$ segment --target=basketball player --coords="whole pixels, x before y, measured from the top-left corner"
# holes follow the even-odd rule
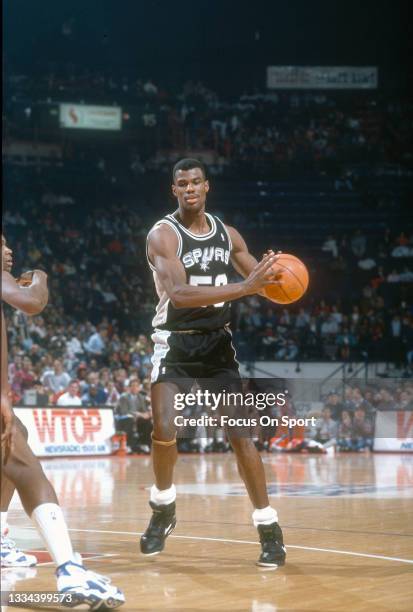
[[[59,592],[68,594],[67,606],[86,605],[91,609],[104,610],[119,607],[125,600],[122,592],[110,584],[107,578],[86,569],[81,563],[80,555],[74,553],[63,514],[56,497],[55,491],[43,472],[40,462],[34,455],[28,445],[23,426],[11,410],[7,367],[8,357],[6,326],[2,306],[1,317],[1,422],[2,426],[1,447],[1,472],[16,488],[24,508],[36,527],[56,565],[57,588]],[[10,274],[12,263],[12,254],[2,235],[2,300],[13,307],[31,315],[37,314],[43,310],[48,301],[47,274],[36,269],[33,273],[26,273],[26,279],[31,276],[30,286],[21,287]]]
[[[244,240],[234,228],[228,227],[217,217],[205,212],[205,205],[209,184],[203,164],[195,159],[183,159],[174,166],[172,191],[178,202],[178,209],[157,222],[147,236],[147,255],[159,298],[154,320],[154,347],[152,381],[153,441],[152,453],[155,482],[150,491],[150,505],[153,511],[151,521],[140,542],[141,553],[152,556],[163,550],[166,538],[176,525],[175,508],[176,491],[173,482],[173,471],[177,458],[175,416],[173,397],[179,388],[175,379],[206,379],[225,382],[240,379],[229,328],[231,300],[259,293],[273,278],[270,268],[277,256],[271,251],[265,255],[260,263],[249,253]],[[286,553],[276,511],[269,504],[263,464],[251,438],[232,435],[226,431],[236,456],[239,473],[245,484],[254,509],[251,519],[258,530],[262,551],[257,564],[266,567],[276,567],[284,564]],[[227,284],[231,263],[245,280],[241,282]]]

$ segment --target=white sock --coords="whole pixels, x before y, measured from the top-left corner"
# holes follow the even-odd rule
[[[150,501],[158,505],[166,505],[171,503],[175,501],[176,497],[176,488],[173,483],[170,488],[163,490],[159,490],[156,485],[152,485],[150,492]]]
[[[57,504],[51,503],[45,503],[36,507],[32,513],[31,518],[43,540],[56,565],[59,566],[69,561],[75,561],[74,554],[65,519],[62,510]]]
[[[275,522],[278,522],[278,515],[275,509],[270,506],[260,509],[255,509],[252,515],[253,523],[256,528],[259,525],[269,525]]]
[[[9,529],[7,521],[7,517],[8,513],[7,511],[3,512],[3,511],[0,513],[1,517],[0,524],[1,536],[6,536],[9,530]]]

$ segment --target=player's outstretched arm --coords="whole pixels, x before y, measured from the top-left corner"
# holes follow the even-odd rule
[[[177,255],[178,240],[175,234],[168,226],[164,225],[157,228],[148,235],[148,251],[149,257],[170,300],[175,308],[193,308],[210,305],[233,300],[257,293],[265,286],[270,284],[270,269],[275,260],[275,256],[270,254],[264,256],[263,260],[255,265],[244,281],[216,287],[196,286],[189,285],[186,281],[186,275],[185,270]]]
[[[1,414],[0,418],[1,438],[1,460],[2,464],[6,464],[10,452],[13,446],[13,439],[15,431],[15,424],[14,417],[9,396],[8,365],[7,335],[3,310],[1,307],[1,399]]]
[[[47,274],[40,270],[34,270],[32,277],[32,283],[28,286],[20,286],[10,273],[6,271],[2,271],[2,300],[11,306],[29,315],[35,315],[40,313],[46,307],[48,300]]]

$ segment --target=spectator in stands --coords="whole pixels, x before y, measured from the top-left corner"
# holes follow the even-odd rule
[[[355,336],[351,332],[347,326],[342,326],[340,332],[337,336],[336,343],[339,348],[339,358],[345,361],[350,361],[352,353],[352,349],[356,346],[357,342]]]
[[[287,338],[285,339],[281,337],[278,340],[278,345],[280,348],[276,351],[275,355],[276,359],[288,361],[292,361],[296,359],[299,351],[297,344],[293,338]]]
[[[339,326],[336,318],[335,318],[332,313],[326,315],[321,325],[320,332],[322,336],[327,337],[332,336],[337,334],[339,330]]]
[[[49,395],[40,380],[35,380],[33,384],[33,389],[36,393],[36,406],[43,407],[49,405],[50,401],[49,400]]]
[[[352,437],[353,433],[353,427],[351,414],[347,410],[343,410],[341,414],[340,420],[338,428],[338,433],[337,446],[340,451],[351,451],[353,447]]]
[[[87,342],[84,343],[84,348],[90,356],[91,354],[96,358],[101,358],[104,356],[106,349],[106,344],[108,332],[107,328],[104,326],[100,326],[100,328],[88,338]]]
[[[376,399],[378,404],[376,406],[377,410],[388,411],[397,410],[398,408],[397,402],[396,402],[394,397],[390,391],[386,387],[382,387],[379,392]]]
[[[346,190],[351,191],[353,190],[352,176],[350,172],[342,172],[341,176],[335,180],[334,187],[336,191]]]
[[[156,96],[158,92],[158,88],[155,84],[151,78],[149,78],[143,85],[143,91],[149,96]]]
[[[107,384],[104,389],[105,393],[107,394],[106,405],[115,406],[117,405],[120,397],[120,394],[117,389],[113,380],[109,380]]]
[[[81,358],[84,354],[84,350],[81,343],[76,334],[74,329],[70,334],[70,338],[66,344],[66,356],[72,359],[77,359]]]
[[[300,308],[295,320],[295,327],[298,329],[308,328],[310,321],[310,316],[308,312],[303,308]],[[275,320],[273,324],[276,324],[275,312],[274,314],[273,312]]]
[[[341,399],[337,391],[333,390],[327,395],[325,402],[325,407],[329,408],[331,416],[336,421],[340,420],[343,409],[343,404]]]
[[[63,365],[61,359],[55,359],[53,365],[53,370],[46,370],[41,377],[41,381],[44,386],[48,389],[54,393],[58,393],[66,389],[70,382],[71,378],[68,372],[64,371]]]
[[[41,359],[45,352],[38,344],[32,344],[29,351],[29,358],[34,368],[36,369],[36,366],[41,363]]]
[[[86,363],[85,362],[81,362],[78,366],[76,372],[76,376],[79,383],[81,393],[86,390],[87,386],[87,377],[88,367]]]
[[[356,229],[350,242],[351,248],[353,253],[356,258],[361,259],[364,255],[366,251],[367,241],[365,235],[363,235],[360,229]]]
[[[352,446],[353,450],[358,451],[371,450],[373,442],[373,426],[366,414],[364,407],[360,406],[355,410],[352,425],[352,436],[353,444]]]
[[[152,430],[152,415],[148,398],[142,391],[142,387],[139,379],[133,377],[130,381],[126,392],[122,393],[117,406],[116,413],[119,424],[128,435],[128,445],[134,450],[140,450],[144,452],[149,452],[151,441],[150,435]]]
[[[331,411],[329,407],[325,406],[322,411],[322,415],[316,423],[315,431],[315,435],[314,439],[322,444],[326,447],[334,445],[336,442],[338,430],[337,423],[332,419],[331,415]]]
[[[330,235],[331,236],[328,236],[321,249],[322,251],[331,253],[331,255],[335,258],[337,258],[338,254],[338,247],[337,242],[334,236]]]
[[[19,349],[21,348],[14,344],[11,349],[11,356],[13,356],[13,359],[11,359],[8,368],[8,378],[12,381],[17,371],[21,370],[22,366],[24,352]]]
[[[30,359],[28,356],[24,356],[22,360],[16,363],[22,365],[16,367],[19,369],[15,369],[12,379],[12,388],[14,392],[21,396],[25,390],[31,388],[34,382],[37,378],[33,370],[32,364]]]
[[[402,332],[402,320],[400,314],[396,312],[393,316],[390,322],[390,358],[398,367],[403,361],[403,355]]]
[[[91,371],[87,376],[87,383],[83,382],[83,383],[80,387],[82,394],[82,401],[83,405],[96,405],[94,404],[102,405],[106,403],[107,398],[107,394],[102,386],[99,381],[99,375],[97,371]]]
[[[407,390],[403,391],[401,391],[399,401],[399,409],[402,410],[413,410],[413,398],[412,393],[411,393]]]
[[[57,406],[82,406],[82,401],[79,395],[80,389],[79,382],[76,380],[71,380],[68,386],[67,391],[60,396],[57,401]]]
[[[107,395],[103,389],[96,384],[92,383],[93,384],[89,384],[87,390],[83,394],[81,400],[83,406],[90,406],[105,405],[107,399]]]
[[[354,387],[352,397],[352,408],[354,412],[359,408],[364,408],[365,412],[369,413],[373,411],[373,407],[366,397],[366,393],[363,394],[359,387]]]

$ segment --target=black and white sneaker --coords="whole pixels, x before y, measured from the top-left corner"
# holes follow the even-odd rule
[[[285,564],[286,554],[286,549],[283,542],[283,536],[282,531],[278,523],[276,522],[269,525],[259,525],[257,529],[258,529],[262,551],[257,563],[258,566],[272,568],[276,568]]]
[[[172,532],[176,525],[176,506],[175,502],[165,505],[158,505],[150,501],[149,503],[153,511],[153,514],[147,529],[140,539],[140,549],[143,555],[155,555],[160,553],[164,548],[166,539]]]

